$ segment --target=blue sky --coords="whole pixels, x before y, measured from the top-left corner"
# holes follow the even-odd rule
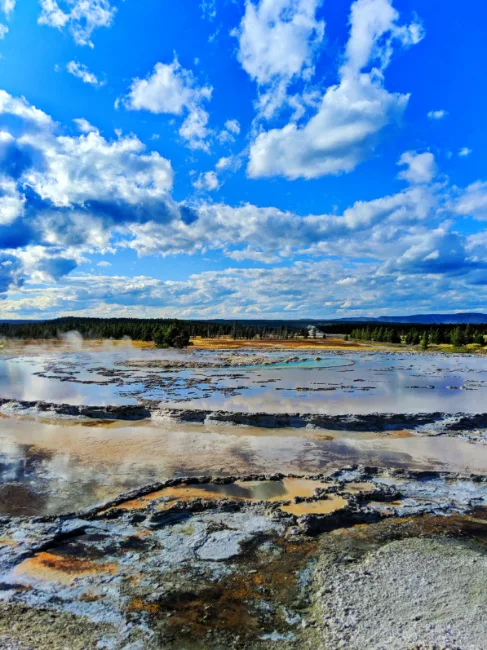
[[[336,317],[487,309],[487,196],[485,83],[487,6],[479,0],[459,5],[450,0],[186,0],[182,5],[163,0],[0,0],[0,318],[47,318],[68,314],[110,316],[267,318]]]

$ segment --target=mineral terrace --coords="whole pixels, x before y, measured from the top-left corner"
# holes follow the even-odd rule
[[[4,518],[0,520],[0,562],[1,578],[0,637],[4,648],[61,649],[258,648],[354,648],[484,647],[487,585],[487,480],[484,476],[426,472],[390,471],[368,467],[350,467],[330,474],[309,477],[249,476],[215,479],[208,477],[169,480],[123,496],[92,509],[60,517]]]

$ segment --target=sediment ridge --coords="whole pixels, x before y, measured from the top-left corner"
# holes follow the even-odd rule
[[[38,401],[15,400],[0,398],[0,412],[6,415],[27,416],[53,416],[107,420],[139,420],[151,418],[159,422],[170,421],[185,423],[210,425],[227,424],[268,428],[318,428],[332,430],[367,431],[378,432],[404,428],[419,431],[424,430],[433,435],[487,428],[487,413],[447,413],[438,411],[429,413],[405,413],[329,414],[242,412],[204,409],[160,408],[152,404],[126,405],[76,405]]]

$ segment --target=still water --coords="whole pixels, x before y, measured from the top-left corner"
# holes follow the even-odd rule
[[[13,418],[0,418],[0,514],[31,515],[71,511],[98,503],[131,489],[176,476],[208,475],[223,476],[273,472],[311,474],[358,462],[370,465],[487,473],[487,446],[473,444],[458,438],[430,438],[391,433],[385,435],[366,433],[285,429],[275,430],[230,426],[207,427],[200,425],[159,425],[148,422],[133,424],[118,423],[90,426],[77,423],[55,423]]]
[[[97,349],[65,350],[43,349],[0,354],[0,397],[23,400],[41,400],[58,403],[102,405],[115,404],[136,404],[142,400],[151,402],[151,406],[163,405],[189,408],[268,412],[360,413],[383,412],[482,412],[487,399],[487,357],[467,355],[394,354],[377,352],[324,353],[320,355],[299,351],[298,360],[283,364],[283,359],[291,356],[287,351],[265,352],[266,359],[274,361],[276,365],[237,367],[173,369],[124,365],[133,361],[176,360],[188,364],[229,359],[214,351],[169,351],[139,350],[127,344],[123,346],[101,346]]]
[[[487,401],[487,358],[464,355],[447,356],[374,352],[320,353],[280,351],[244,351],[244,365],[229,367],[228,354],[217,351],[165,351],[141,350],[131,345],[80,345],[67,346],[21,346],[0,352],[0,399],[95,405],[147,403],[152,409],[161,406],[267,412],[364,413],[377,412],[483,412]],[[15,409],[4,406],[0,411],[0,514],[31,515],[72,511],[104,501],[126,491],[171,477],[207,474],[222,476],[273,472],[310,474],[353,463],[383,466],[487,473],[487,445],[446,437],[419,437],[403,431],[383,434],[296,429],[254,429],[250,427],[186,425],[149,420],[137,423],[104,423],[40,418],[33,409],[30,418],[14,417]],[[165,361],[184,362],[184,369],[164,368]],[[196,367],[201,364],[216,364],[216,368]]]

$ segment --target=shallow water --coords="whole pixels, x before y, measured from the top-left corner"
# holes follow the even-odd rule
[[[315,431],[303,429],[272,430],[230,426],[207,427],[200,425],[158,425],[148,422],[133,424],[116,423],[105,426],[87,426],[77,423],[56,423],[14,418],[1,418],[0,426],[0,514],[29,515],[65,512],[87,507],[114,497],[123,492],[171,477],[200,475],[231,476],[253,473],[284,473],[311,474],[357,462],[378,466],[477,472],[487,472],[487,446],[472,444],[464,440],[453,438],[399,437],[369,433]]]
[[[170,351],[140,350],[127,344],[123,346],[91,346],[85,349],[47,348],[14,349],[0,354],[0,397],[23,400],[43,400],[48,402],[91,405],[132,404],[149,400],[155,405],[230,411],[325,413],[335,414],[385,412],[407,413],[440,411],[447,412],[482,412],[487,399],[487,358],[469,355],[392,354],[381,352],[316,353],[298,351],[299,362],[282,363],[283,359],[292,357],[288,350],[257,352],[276,362],[274,366],[171,370],[152,368],[134,368],[123,365],[124,361],[162,359],[215,362],[227,354],[217,351]],[[253,356],[246,349],[242,354]]]
[[[152,399],[151,405],[266,412],[365,413],[376,412],[461,411],[482,412],[487,402],[487,357],[354,352],[348,353],[240,350],[238,355],[263,355],[277,364],[273,366],[171,370],[156,368],[132,368],[123,364],[132,360],[225,361],[227,354],[220,351],[167,351],[141,350],[127,343],[123,345],[21,346],[4,351],[0,356],[0,398],[79,404],[134,404]],[[383,466],[487,473],[487,447],[448,437],[418,437],[409,432],[365,433],[299,429],[258,429],[225,425],[182,425],[160,421],[104,423],[53,419],[0,417],[0,514],[31,515],[72,511],[102,502],[128,490],[176,476],[214,475],[231,476],[253,473],[315,473],[353,463]],[[292,356],[299,356],[298,362],[283,363]]]

